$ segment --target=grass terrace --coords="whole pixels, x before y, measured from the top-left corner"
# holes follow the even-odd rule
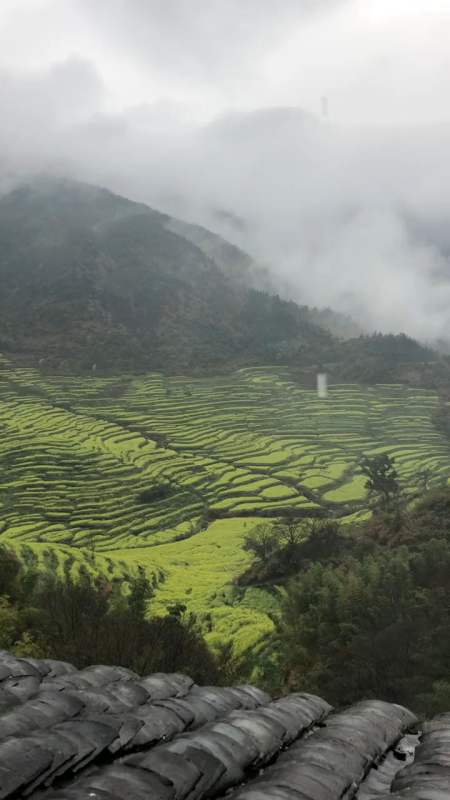
[[[230,585],[248,564],[249,557],[241,547],[246,532],[263,517],[276,517],[290,510],[301,516],[337,514],[344,519],[358,518],[366,513],[365,479],[358,467],[360,456],[386,452],[393,456],[405,487],[413,491],[418,469],[432,470],[431,485],[447,480],[450,473],[450,446],[434,426],[431,417],[439,402],[436,393],[391,384],[365,388],[354,385],[332,385],[327,400],[319,400],[315,392],[298,385],[291,370],[280,368],[247,368],[225,377],[197,379],[159,375],[80,378],[44,375],[35,369],[15,368],[0,356],[0,539],[43,568],[68,569],[76,576],[80,568],[121,580],[142,564],[158,584],[153,607],[162,612],[175,602],[182,602],[201,619],[212,644],[233,636],[242,651],[262,641],[272,624],[267,612],[273,600],[262,590],[250,590],[238,601]]]

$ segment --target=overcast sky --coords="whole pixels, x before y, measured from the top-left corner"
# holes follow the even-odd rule
[[[321,95],[328,95],[332,117],[340,121],[388,123],[449,120],[450,106],[447,99],[450,62],[450,3],[446,0],[280,0],[276,3],[271,0],[0,0],[1,62],[3,70],[35,75],[69,59],[87,62],[102,88],[101,105],[110,110],[120,110],[132,105],[166,101],[184,106],[197,119],[210,118],[223,111],[277,105],[299,105],[313,112],[319,111]]]
[[[142,0],[0,0],[0,178],[5,188],[16,177],[46,170],[100,183],[173,213],[213,227],[243,246],[292,284],[295,297],[306,302],[331,304],[373,327],[408,331],[424,338],[445,335],[450,322],[450,168],[449,164],[450,96],[450,0]],[[322,97],[328,98],[329,120],[321,119]],[[240,218],[234,226],[230,213]]]

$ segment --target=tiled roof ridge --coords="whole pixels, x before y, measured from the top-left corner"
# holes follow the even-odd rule
[[[440,716],[427,725],[413,762],[414,747],[405,735],[418,723],[413,713],[396,704],[368,699],[336,713],[325,700],[307,693],[296,693],[275,700],[255,686],[201,687],[186,675],[160,673],[142,677],[126,668],[96,665],[80,670],[67,663],[49,659],[19,658],[0,650],[0,800],[29,797],[62,800],[198,800],[226,795],[234,800],[317,800],[403,798],[410,800],[450,800],[450,714]]]

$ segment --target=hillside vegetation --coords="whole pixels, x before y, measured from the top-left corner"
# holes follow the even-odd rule
[[[326,368],[335,382],[401,382],[428,387],[446,386],[450,381],[450,358],[434,353],[406,336],[362,336],[352,321],[329,310],[313,309],[282,299],[271,291],[272,279],[250,256],[208,230],[190,225],[100,188],[64,180],[39,179],[0,198],[0,349],[18,364],[41,367],[47,372],[115,374],[156,370],[174,374],[208,375],[229,372],[241,366],[289,364],[314,376],[318,368]]]
[[[220,677],[219,662],[206,646],[192,615],[182,618],[175,610],[162,618],[151,614],[150,620],[146,615],[152,596],[152,586],[142,571],[128,577],[127,591],[123,592],[123,584],[83,572],[74,581],[67,560],[63,574],[55,575],[54,564],[48,564],[48,570],[38,569],[29,560],[22,563],[10,549],[0,546],[0,647],[3,653],[5,648],[12,649],[18,657],[71,659],[80,667],[86,666],[92,658],[96,663],[111,664],[118,662],[123,666],[150,672],[169,671],[189,672],[198,680],[217,681]]]
[[[254,286],[270,288],[269,278],[249,256],[209,231],[184,223],[98,188],[68,181],[39,180],[0,198],[0,542],[19,558],[29,574],[44,573],[71,586],[111,587],[111,596],[127,597],[138,575],[150,583],[152,618],[195,619],[195,637],[200,631],[215,652],[226,652],[251,670],[258,659],[261,673],[271,673],[273,640],[289,577],[301,570],[311,548],[325,560],[334,552],[333,525],[341,519],[341,533],[370,515],[365,466],[374,458],[393,458],[406,505],[430,488],[446,485],[450,474],[449,407],[450,360],[404,335],[355,336],[351,320],[289,302]],[[316,531],[292,558],[275,553],[269,568],[257,564],[249,541],[258,525],[277,526],[280,518]],[[327,371],[331,384],[328,399],[319,400],[315,388],[317,371]]]
[[[330,522],[297,530],[297,539],[287,539],[282,526],[271,526],[272,559],[264,565],[260,550],[253,565],[253,576],[266,572],[266,579],[270,585],[269,573],[277,563],[288,564],[283,576],[277,579],[278,586],[283,588],[280,612],[276,618],[276,632],[267,651],[267,660],[261,659],[260,664],[267,680],[274,682],[277,687],[313,691],[322,690],[333,703],[348,704],[361,694],[408,704],[423,716],[446,710],[450,699],[450,650],[447,632],[450,622],[450,491],[449,486],[422,493],[418,501],[406,505],[400,494],[392,495],[389,502],[379,494],[373,517],[362,523],[344,527]]]
[[[44,376],[37,370],[14,367],[4,358],[0,371],[0,539],[26,561],[75,577],[84,572],[121,581],[143,565],[156,593],[151,605],[156,614],[177,605],[195,613],[209,642],[215,646],[233,637],[238,652],[262,646],[273,625],[270,614],[278,605],[278,596],[263,586],[236,587],[235,582],[251,565],[253,556],[243,547],[246,536],[257,523],[289,514],[296,519],[337,517],[348,523],[367,516],[366,480],[360,465],[361,457],[387,453],[394,458],[406,496],[446,483],[450,470],[450,441],[435,419],[443,404],[435,392],[398,385],[333,385],[325,401],[299,383],[295,371],[287,368],[246,368],[227,376],[212,378],[167,377],[156,373],[143,376],[99,377]]]
[[[97,187],[72,182],[41,179],[0,198],[0,348],[25,361],[51,368],[86,371],[93,367],[118,373],[122,370],[215,371],[246,363],[265,363],[285,357],[286,351],[311,364],[332,345],[332,336],[313,323],[303,308],[252,288],[258,270],[249,256],[215,236]]]

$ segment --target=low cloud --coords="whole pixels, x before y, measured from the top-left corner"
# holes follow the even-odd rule
[[[213,228],[241,246],[270,267],[281,290],[301,302],[331,306],[352,315],[369,329],[404,331],[427,340],[447,335],[450,304],[450,168],[447,157],[450,127],[437,99],[432,106],[414,108],[414,99],[402,96],[402,119],[390,118],[389,105],[382,126],[371,120],[357,125],[352,117],[338,121],[323,119],[292,101],[305,75],[296,84],[287,68],[294,41],[311,41],[304,61],[311,66],[311,43],[323,48],[335,26],[337,37],[365,30],[356,2],[319,3],[288,1],[276,15],[269,0],[215,0],[205,6],[204,2],[123,0],[71,0],[58,5],[58,14],[50,15],[52,2],[33,2],[40,14],[45,6],[55,27],[52,33],[62,36],[68,19],[60,9],[70,6],[72,29],[92,45],[73,50],[74,36],[63,59],[20,68],[5,56],[0,67],[0,179],[3,190],[42,170],[98,183],[171,213]],[[386,63],[393,69],[396,24],[391,26],[377,53],[354,75],[353,88],[364,119],[370,106],[361,83],[369,74],[374,98],[379,100],[386,83]],[[445,58],[446,33],[430,53],[426,74],[437,78],[430,95],[437,93]],[[331,104],[332,112],[337,96],[351,108],[351,82],[346,75]],[[325,84],[311,71],[309,96],[315,96],[317,110]],[[121,97],[129,90],[133,103],[117,103],[113,74],[121,78]],[[273,104],[274,88],[280,85],[286,68],[286,91],[280,93],[283,105]],[[279,73],[271,75],[266,99],[263,82],[269,66],[278,64]],[[133,84],[133,74],[152,87],[148,95]],[[356,41],[349,63],[361,58],[362,42]],[[411,57],[399,57],[398,81]],[[323,53],[323,64],[332,65],[337,53]],[[283,40],[290,44],[280,62]],[[199,112],[199,99],[211,104]],[[426,52],[424,36],[417,47]],[[193,13],[199,4],[205,13]]]

